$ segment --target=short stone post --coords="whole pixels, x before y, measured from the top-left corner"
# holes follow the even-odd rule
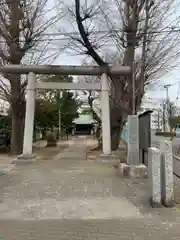
[[[159,149],[157,148],[148,148],[148,178],[149,186],[150,202],[153,208],[154,207],[160,207],[161,205],[161,175],[160,171],[161,159],[161,153]]]
[[[129,115],[128,118],[128,124],[127,122],[128,130],[128,154],[127,163],[130,165],[138,165],[140,164],[139,155],[139,120],[137,115]]]
[[[166,207],[170,207],[174,206],[174,189],[173,166],[173,162],[172,149],[172,145],[171,141],[165,140],[161,141],[160,142],[160,150],[162,155],[161,158],[161,186],[162,202]]]

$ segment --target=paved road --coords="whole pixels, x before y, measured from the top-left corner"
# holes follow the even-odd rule
[[[117,178],[115,174],[116,170],[109,166],[97,163],[86,161],[86,147],[84,139],[78,139],[69,147],[52,159],[38,161],[32,164],[17,166],[6,175],[1,176],[0,183],[0,240],[106,240],[149,240],[156,239],[160,240],[179,239],[180,231],[179,225],[180,221],[179,214],[171,209],[153,209],[149,207],[149,199],[147,179],[134,181],[130,179]]]
[[[177,154],[180,147],[180,138],[176,138],[174,137],[172,141],[173,154]],[[165,138],[160,136],[155,136],[153,133],[151,137],[152,142],[152,146],[156,146],[158,145],[158,141],[162,140]]]

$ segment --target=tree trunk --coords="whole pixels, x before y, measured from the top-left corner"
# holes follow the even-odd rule
[[[111,147],[112,151],[116,151],[117,150],[119,146],[120,136],[120,130],[121,126],[119,125],[120,126],[116,127],[111,126]]]
[[[118,149],[120,140],[120,136],[124,123],[123,115],[121,109],[117,107],[116,107],[111,110],[111,148],[114,152],[115,151]]]
[[[116,151],[118,149],[120,140],[121,133],[123,129],[124,124],[124,120],[121,109],[120,109],[116,107],[115,109],[111,109],[111,149],[112,151]],[[96,132],[96,137],[98,140],[98,146],[94,150],[98,149],[102,149],[102,142],[100,140],[100,132],[98,128]]]
[[[13,105],[12,112],[12,128],[11,145],[11,150],[12,154],[17,155],[21,154],[22,152],[23,146],[23,142],[24,124],[24,118],[22,118],[18,111],[19,107],[18,104],[15,108]]]
[[[12,154],[17,155],[21,154],[22,153],[23,143],[24,124],[25,110],[25,100],[24,96],[21,91],[21,87],[20,76],[16,74],[10,76],[11,84],[11,99],[10,103],[11,105],[12,123],[12,127],[11,146],[11,150]]]

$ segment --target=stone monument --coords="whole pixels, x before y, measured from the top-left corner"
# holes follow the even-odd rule
[[[140,161],[139,163],[139,122],[138,115],[129,115],[128,118],[128,154],[127,163],[130,165],[135,165],[135,166],[139,165]]]
[[[139,120],[138,115],[129,115],[128,118],[127,126],[128,128],[128,146],[127,163],[121,163],[120,165],[120,169],[117,170],[121,172],[119,173],[125,177],[140,178],[142,178],[147,177],[147,169],[145,165],[141,164],[140,165],[139,154]]]
[[[174,206],[174,188],[173,165],[172,146],[172,142],[167,140],[164,140],[160,141],[160,150],[162,155],[161,158],[161,187],[162,199],[162,203],[167,207],[168,207]]]
[[[149,192],[150,202],[153,208],[154,207],[160,207],[161,205],[161,174],[160,170],[161,164],[161,153],[159,149],[157,148],[149,148],[148,151],[148,176]]]

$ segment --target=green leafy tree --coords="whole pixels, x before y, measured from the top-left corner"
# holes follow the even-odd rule
[[[8,116],[0,115],[0,132],[6,130],[11,130],[11,119],[9,115]]]
[[[44,90],[39,92],[39,98],[36,102],[36,106],[35,123],[36,127],[43,128],[49,128],[58,127],[59,121],[59,115],[58,113],[60,109],[61,115],[61,124],[62,128],[66,129],[73,125],[72,124],[72,123],[74,119],[78,117],[78,109],[81,104],[81,103],[77,98],[73,97],[73,93],[68,91],[63,90],[61,95],[59,90],[52,90],[46,91]],[[41,77],[41,81],[56,82],[72,82],[72,77],[66,76],[50,75],[52,76],[46,76],[42,78]]]
[[[73,93],[64,91],[63,94],[62,98],[59,101],[59,105],[61,113],[61,117],[62,127],[63,125],[66,129],[67,128],[73,125],[72,124],[73,120],[79,116],[78,111],[79,106],[80,108],[81,103],[80,101],[74,98],[73,97]]]
[[[36,103],[35,121],[35,126],[41,128],[52,128],[55,124],[56,126],[57,111],[57,107],[55,102],[48,102],[50,101],[43,99],[45,100],[40,99],[42,100],[37,100]]]

